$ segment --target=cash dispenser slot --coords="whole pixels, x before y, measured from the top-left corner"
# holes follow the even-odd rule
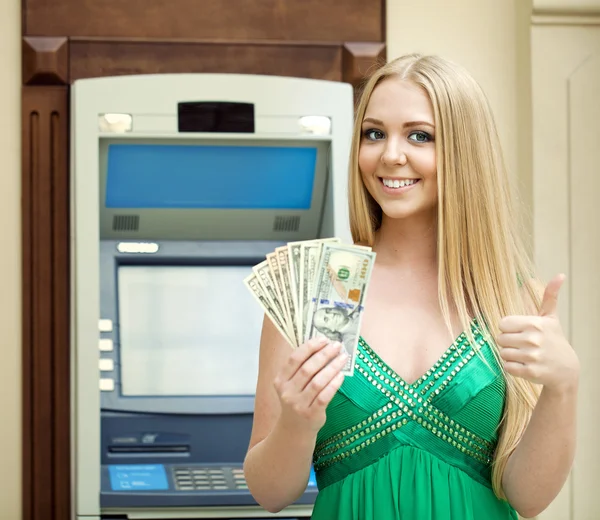
[[[154,445],[132,445],[128,446],[118,445],[110,445],[107,451],[111,454],[125,455],[129,454],[138,456],[146,454],[156,455],[157,454],[166,454],[170,455],[177,454],[189,454],[191,450],[189,445],[166,445],[162,446]]]

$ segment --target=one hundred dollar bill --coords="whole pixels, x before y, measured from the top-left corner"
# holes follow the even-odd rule
[[[292,347],[295,347],[296,345],[285,331],[285,326],[277,316],[277,313],[274,307],[266,293],[263,289],[255,272],[245,278],[244,283],[258,302],[262,307],[268,317],[283,337],[289,342]]]
[[[309,307],[321,252],[324,243],[340,243],[340,238],[330,238],[326,239],[321,239],[301,242],[300,261],[301,267],[300,272],[298,301],[297,316],[299,331],[301,333],[303,343],[306,339],[307,320]]]
[[[340,341],[349,357],[342,371],[346,375],[352,375],[353,373],[362,317],[364,310],[364,303],[375,259],[376,254],[367,248],[332,243],[325,243],[322,248],[307,320],[306,338],[326,337],[333,341]]]

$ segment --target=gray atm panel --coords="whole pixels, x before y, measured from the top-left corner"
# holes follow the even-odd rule
[[[253,506],[257,505],[247,488],[242,469],[242,463],[249,441],[252,419],[250,414],[221,416],[189,416],[167,417],[155,415],[133,415],[102,413],[102,454],[101,505],[103,509],[179,507],[216,507]],[[318,492],[313,473],[306,491],[296,504],[313,504]]]
[[[101,507],[103,511],[121,511],[133,508],[219,507],[256,506],[243,478],[242,463],[248,446],[252,424],[254,402],[253,389],[239,395],[124,395],[122,329],[118,279],[119,268],[149,268],[211,266],[238,266],[248,268],[263,260],[266,253],[283,244],[278,242],[193,242],[163,241],[154,243],[159,247],[155,253],[119,253],[119,241],[101,241],[101,317],[112,322],[112,330],[100,333],[102,338],[112,340],[113,350],[100,353],[103,359],[112,359],[115,369],[113,373],[114,390],[101,393]],[[244,334],[244,325],[239,323],[241,348],[258,349],[260,323],[253,335]],[[296,504],[313,504],[318,491],[313,473],[306,491]],[[254,301],[249,301],[252,310],[258,310],[253,319],[260,320],[262,312]],[[245,297],[247,290],[241,282],[234,292]]]

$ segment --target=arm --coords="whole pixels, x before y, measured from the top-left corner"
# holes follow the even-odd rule
[[[317,433],[325,420],[325,408],[343,381],[340,371],[344,364],[344,357],[339,355],[340,347],[323,340],[312,340],[295,350],[291,349],[268,319],[264,319],[261,341],[259,371],[256,395],[253,428],[248,451],[244,463],[246,481],[253,496],[261,506],[270,512],[277,512],[299,499],[307,486]]]
[[[515,451],[509,458],[503,478],[503,487],[508,500],[519,513],[526,518],[534,517],[546,509],[560,491],[568,476],[572,465],[575,453],[576,427],[577,383],[554,390],[544,387],[527,428]]]
[[[502,482],[507,499],[522,516],[530,519],[545,510],[561,490],[568,476],[574,460],[576,440],[576,417],[579,376],[579,361],[574,351],[564,336],[557,315],[557,297],[563,278],[557,277],[545,288],[536,284],[531,288],[533,293],[545,292],[539,309],[531,298],[525,298],[532,316],[505,318],[501,324],[499,343],[507,372],[542,386],[542,390],[528,425],[517,447],[508,459]]]

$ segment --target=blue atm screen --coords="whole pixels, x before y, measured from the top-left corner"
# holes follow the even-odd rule
[[[311,203],[317,155],[317,147],[290,147],[189,145],[122,144],[111,144],[108,148],[107,167],[106,208],[146,208],[279,209],[309,209]]]
[[[147,491],[168,490],[168,483],[164,465],[109,465],[109,474],[112,491]]]

